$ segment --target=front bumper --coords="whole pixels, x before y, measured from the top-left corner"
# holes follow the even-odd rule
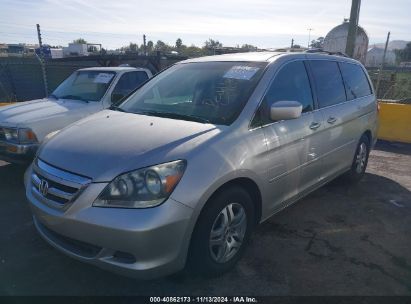
[[[69,207],[64,209],[57,209],[43,203],[33,194],[30,176],[31,168],[29,168],[25,176],[26,194],[32,210],[35,226],[42,237],[51,245],[66,254],[77,259],[120,274],[143,279],[150,279],[170,274],[182,269],[185,263],[191,231],[190,224],[193,209],[171,199],[157,207],[144,209],[128,209],[92,207],[92,203],[107,184],[103,183],[91,183]]]
[[[0,141],[0,160],[3,160],[7,162],[14,163],[19,163],[19,164],[31,162],[34,157],[38,147],[38,144],[19,144],[11,143],[3,141]]]

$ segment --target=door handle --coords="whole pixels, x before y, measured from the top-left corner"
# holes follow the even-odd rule
[[[329,117],[327,121],[329,124],[333,124],[338,120],[334,117]]]
[[[310,127],[310,129],[314,130],[318,129],[321,125],[321,123],[316,122],[312,122],[309,127]]]

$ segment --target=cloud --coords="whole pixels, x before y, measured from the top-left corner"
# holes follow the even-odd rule
[[[225,44],[230,45],[246,43],[252,43],[262,47],[273,47],[287,45],[292,38],[305,45],[308,38],[308,28],[313,28],[312,37],[324,36],[331,28],[342,22],[344,17],[349,17],[351,1],[303,0],[253,0],[212,0],[206,1],[184,0],[142,0],[138,1],[126,0],[117,1],[107,0],[39,0],[35,1],[15,0],[3,0],[0,4],[0,22],[9,23],[8,27],[3,26],[3,31],[17,32],[27,36],[33,34],[32,29],[12,25],[18,23],[33,25],[41,22],[42,29],[47,33],[50,40],[57,41],[61,38],[61,44],[80,36],[86,36],[95,42],[101,42],[106,47],[116,47],[140,40],[143,32],[154,40],[161,39],[172,43],[181,36],[186,44],[200,44],[209,37],[220,39]],[[360,23],[367,31],[372,39],[381,40],[390,28],[397,39],[410,39],[408,32],[410,26],[409,17],[406,13],[410,8],[407,0],[392,0],[388,6],[384,0],[362,0]]]

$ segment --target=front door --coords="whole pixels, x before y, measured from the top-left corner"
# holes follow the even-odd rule
[[[267,155],[267,180],[269,184],[271,204],[268,209],[274,211],[295,196],[308,185],[317,181],[317,175],[320,170],[320,155],[318,147],[321,143],[320,133],[323,127],[321,114],[313,111],[314,105],[311,87],[304,62],[300,60],[285,64],[275,76],[263,100],[258,112],[260,123],[264,131],[268,148]],[[270,121],[269,108],[275,101],[299,101],[303,106],[303,112],[300,118],[282,121]]]

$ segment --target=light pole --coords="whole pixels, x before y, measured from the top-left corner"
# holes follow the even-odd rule
[[[311,28],[309,28],[307,29],[309,33],[308,36],[308,41],[307,48],[311,47],[310,46],[311,32],[313,29]]]

